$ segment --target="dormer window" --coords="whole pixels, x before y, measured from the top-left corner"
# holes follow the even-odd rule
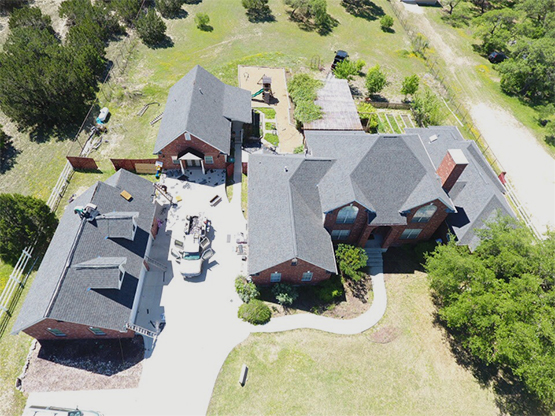
[[[437,209],[436,205],[431,204],[421,208],[416,212],[411,221],[411,222],[416,223],[427,223],[435,213]]]
[[[345,207],[340,210],[337,216],[336,223],[339,224],[350,224],[354,223],[356,218],[358,214],[358,208],[355,206],[351,205]]]

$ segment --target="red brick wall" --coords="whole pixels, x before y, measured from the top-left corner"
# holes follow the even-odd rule
[[[440,176],[443,188],[448,192],[449,192],[456,182],[465,168],[466,168],[467,164],[456,164],[448,150],[445,156],[437,170],[437,174]]]
[[[122,333],[123,332],[99,328],[107,335],[95,335],[90,331],[88,326],[84,325],[67,322],[61,322],[51,319],[45,319],[23,331],[32,337],[38,340],[51,340],[56,339],[60,340],[73,339],[90,339],[94,338],[98,339],[103,338],[131,338],[135,336],[135,332],[128,330]],[[55,328],[65,333],[66,337],[58,337],[50,333],[46,328]]]
[[[150,164],[154,165],[158,159],[110,159],[116,171],[120,169],[124,169],[131,172],[135,172],[135,163],[144,164]]]
[[[266,270],[260,273],[256,276],[251,276],[254,283],[257,284],[263,285],[274,284],[270,282],[270,277],[271,273],[278,272],[282,274],[281,283],[300,284],[314,284],[330,278],[331,274],[324,270],[298,258],[297,263],[294,267],[291,260],[280,264]],[[303,272],[308,272],[309,271],[313,273],[312,281],[308,282],[301,282]]]
[[[426,223],[412,223],[411,221],[415,214],[422,206],[429,205],[429,203],[413,208],[407,216],[407,225],[400,225],[390,226],[388,231],[382,244],[383,248],[422,241],[430,239],[437,229],[445,220],[447,216],[446,207],[440,200],[435,200],[431,202],[437,206],[437,210],[431,219]],[[331,230],[352,230],[349,238],[345,240],[333,240],[334,244],[345,243],[364,247],[369,237],[373,230],[379,227],[379,225],[367,225],[368,215],[365,208],[354,201],[353,205],[359,208],[358,215],[353,224],[335,224],[338,212],[344,207],[341,207],[327,214],[324,225],[327,231],[331,234]],[[413,229],[421,229],[422,231],[417,239],[400,239],[401,235],[406,228]]]
[[[188,148],[194,149],[206,156],[213,156],[214,164],[205,164],[205,169],[226,169],[226,159],[225,155],[219,153],[221,151],[213,147],[191,134],[191,140],[185,140],[185,135],[183,134],[176,139],[162,150],[160,155],[158,155],[158,160],[162,161],[165,169],[174,169],[179,168],[179,165],[172,162],[172,156],[176,156]]]

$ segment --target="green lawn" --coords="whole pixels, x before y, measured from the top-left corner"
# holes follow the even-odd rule
[[[31,344],[31,338],[25,334],[21,333],[17,336],[10,335],[15,318],[11,318],[9,322],[4,334],[0,339],[0,415],[20,415],[23,411],[26,401],[26,396],[22,393],[15,389],[15,384],[16,378],[20,375]],[[21,299],[24,299],[29,289],[34,273],[32,274],[22,294]],[[22,305],[22,301],[20,301],[15,310],[13,316],[16,317]]]
[[[13,267],[9,265],[4,263],[0,260],[0,293],[1,293],[5,286],[10,275],[13,270]]]
[[[263,113],[267,119],[275,119],[276,113],[275,109],[270,108],[266,108],[258,107],[254,109],[258,111],[258,112]]]
[[[386,315],[376,327],[362,334],[353,336],[341,336],[310,330],[300,330],[271,334],[254,334],[232,351],[219,374],[208,411],[208,415],[259,415],[264,414],[287,415],[429,415],[498,415],[492,390],[480,386],[471,373],[457,364],[444,337],[443,331],[434,324],[433,315],[434,308],[430,299],[427,278],[422,272],[389,274],[386,280],[388,299]],[[244,388],[237,382],[242,364],[249,366],[248,380]]]
[[[264,139],[270,143],[275,146],[278,146],[279,144],[279,139],[277,135],[272,133],[267,133],[264,135]]]

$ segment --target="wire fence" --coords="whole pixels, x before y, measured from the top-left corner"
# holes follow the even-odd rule
[[[437,58],[427,55],[422,51],[423,43],[427,42],[423,34],[418,31],[409,21],[406,15],[407,12],[399,0],[388,0],[395,15],[408,36],[415,51],[421,50],[420,56],[424,59],[425,64],[430,73],[435,79],[439,83],[442,95],[442,100],[459,125],[459,129],[463,135],[475,141],[479,149],[490,164],[497,175],[504,175],[506,172],[501,163],[490,147],[485,139],[474,124],[471,116],[468,111],[460,100],[458,95],[455,90],[451,87],[449,80],[444,74],[439,62]],[[508,199],[524,222],[532,231],[537,238],[541,239],[542,235],[531,219],[531,216],[526,208],[517,196],[514,188],[507,179],[504,183]]]
[[[92,131],[87,132],[87,128],[95,124],[94,110],[98,109],[101,97],[107,102],[111,100],[117,81],[117,77],[121,77],[126,71],[130,55],[138,42],[137,38],[133,35],[128,35],[117,44],[117,51],[108,63],[105,74],[102,78],[97,96],[88,111],[73,139],[73,143],[80,146],[78,155],[83,157],[87,156],[93,148],[93,139],[96,134]],[[36,242],[23,250],[10,276],[4,289],[0,295],[0,339],[4,334],[6,328],[28,279],[38,262],[41,253],[36,253],[33,260],[33,252],[36,247]],[[74,171],[70,163],[67,161],[47,201],[47,204],[53,212],[58,209],[72,178]],[[75,155],[74,146],[71,146],[66,156]],[[143,0],[139,12],[134,19],[137,20],[146,0]],[[80,141],[80,136],[86,140]]]

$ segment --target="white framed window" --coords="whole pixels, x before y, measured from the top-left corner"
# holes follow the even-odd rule
[[[205,164],[212,164],[214,163],[213,156],[205,156],[204,159]]]
[[[291,260],[291,266],[296,266],[298,262],[297,258],[295,258]]]
[[[189,132],[185,132],[185,140],[189,141],[191,140],[191,136]]]
[[[66,335],[65,333],[58,329],[54,328],[47,328],[47,331],[51,333],[53,335],[57,337],[65,337]]]
[[[103,336],[107,334],[99,328],[92,327],[87,328],[95,335],[99,336]]]
[[[311,281],[313,277],[313,273],[309,271],[303,273],[301,280],[301,281],[306,282],[307,282]]]
[[[415,214],[412,219],[411,222],[420,223],[427,223],[434,214],[436,212],[437,208],[435,205],[431,204],[420,208]]]
[[[337,216],[336,223],[341,224],[350,224],[354,223],[358,213],[358,208],[355,206],[350,205],[345,207],[340,210]]]
[[[270,282],[275,283],[280,282],[281,280],[281,273],[277,272],[273,272],[275,273],[271,273],[270,278]]]
[[[420,229],[405,229],[402,234],[401,233],[400,239],[414,239],[418,237],[422,230]]]
[[[349,237],[350,233],[350,230],[332,230],[331,235],[333,240],[345,240]]]

